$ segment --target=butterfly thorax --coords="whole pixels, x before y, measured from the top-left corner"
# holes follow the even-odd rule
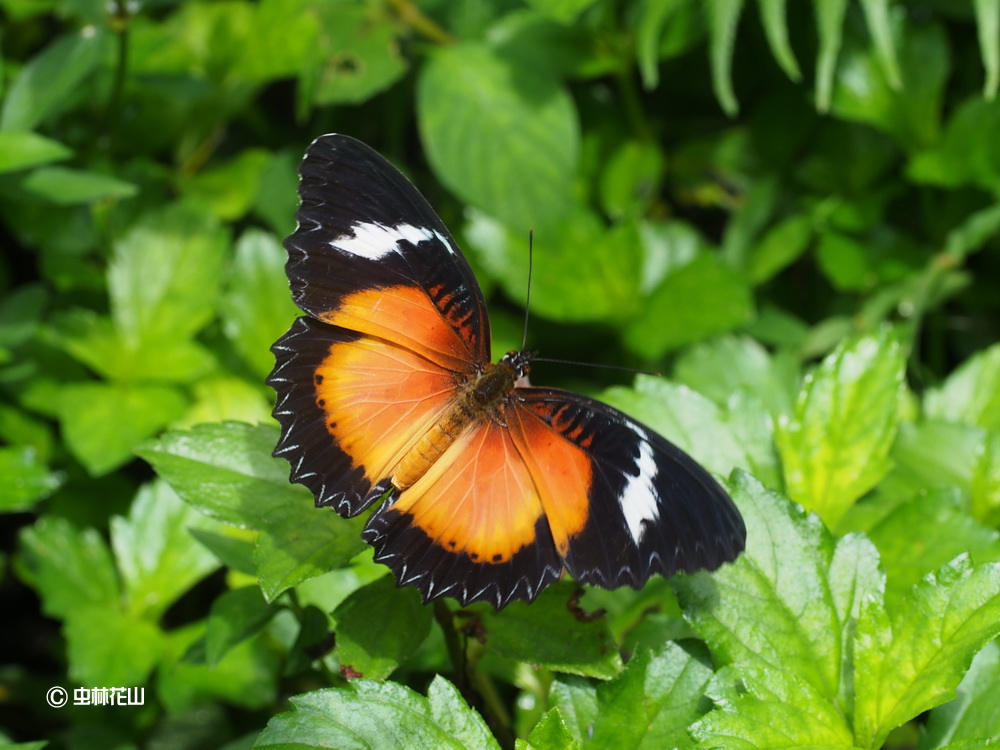
[[[413,485],[470,426],[481,420],[490,420],[504,424],[504,406],[516,384],[527,375],[530,362],[530,354],[511,350],[496,364],[489,364],[462,386],[448,408],[432,428],[426,432],[398,463],[392,477],[392,485],[402,491]]]

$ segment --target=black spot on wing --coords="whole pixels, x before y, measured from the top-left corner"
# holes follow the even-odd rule
[[[266,381],[276,391],[277,397],[273,413],[281,428],[281,434],[273,455],[286,459],[291,467],[290,480],[305,485],[314,493],[317,506],[331,506],[343,517],[352,517],[366,509],[389,489],[389,480],[385,479],[374,485],[367,479],[362,468],[354,466],[349,456],[338,448],[326,425],[327,416],[317,404],[315,386],[316,378],[315,371],[328,353],[332,344],[358,339],[357,334],[308,318],[299,318],[272,347],[277,363]]]

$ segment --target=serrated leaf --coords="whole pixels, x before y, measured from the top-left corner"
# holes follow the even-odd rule
[[[229,423],[197,425],[189,431],[168,432],[156,441],[144,443],[136,452],[152,465],[159,475],[168,481],[183,499],[206,514],[236,526],[260,529],[266,527],[271,514],[290,504],[309,502],[309,492],[289,483],[287,462],[270,456],[278,440],[278,430],[272,425],[252,425],[230,422]]]
[[[887,612],[876,598],[866,602],[858,622],[854,656],[855,706],[855,739],[861,747],[879,747],[892,729],[952,697],[974,656],[986,642],[1000,634],[1000,563],[987,563],[973,567],[965,555],[922,580],[893,611]]]
[[[957,698],[931,711],[926,726],[926,731],[918,746],[918,750],[929,750],[933,748],[950,747],[950,743],[1000,737],[1000,705],[995,698],[1000,692],[1000,643],[994,641],[989,643],[974,657],[971,667],[957,688]]]
[[[552,684],[549,695],[550,704],[558,707],[561,716],[574,742],[581,743],[590,736],[590,729],[599,719],[596,686],[583,678],[567,675],[558,675]]]
[[[0,513],[28,510],[39,500],[48,496],[58,488],[62,482],[60,475],[52,471],[39,460],[36,450],[31,446],[0,446],[0,485],[3,489],[0,499]]]
[[[132,386],[98,383],[71,383],[61,388],[57,407],[65,441],[72,452],[93,476],[98,476],[113,470],[133,457],[133,449],[140,443],[183,414],[186,404],[184,396],[175,388],[153,385],[136,385]]]
[[[429,634],[432,620],[432,609],[422,605],[419,593],[413,589],[397,587],[391,575],[384,577],[353,592],[334,610],[333,615],[336,625],[336,655],[342,666],[350,668],[352,673],[372,679],[385,679],[404,661],[412,655]]]
[[[24,529],[20,536],[21,554],[19,559],[21,576],[40,594],[44,612],[50,616],[65,619],[75,611],[90,607],[97,609],[116,607],[120,596],[119,584],[109,549],[99,533],[93,529],[78,530],[64,518],[49,515],[41,518],[32,526]]]
[[[127,517],[115,516],[110,523],[112,547],[127,599],[127,611],[150,620],[157,620],[172,603],[195,583],[218,566],[215,557],[194,539],[190,532],[192,526],[205,525],[205,518],[189,505],[185,504],[165,482],[154,482],[143,487],[134,500]]]
[[[625,343],[632,351],[649,359],[656,359],[672,349],[733,330],[750,322],[754,312],[753,301],[748,281],[743,275],[726,265],[713,254],[703,252],[691,262],[669,274],[651,294],[644,309],[625,331]]]
[[[69,662],[69,675],[75,681],[86,686],[135,686],[144,684],[161,656],[163,635],[156,625],[146,620],[137,618],[115,607],[96,607],[90,606],[74,612],[66,619],[65,630]]]
[[[553,708],[545,713],[532,729],[526,742],[520,739],[516,741],[515,748],[524,748],[528,750],[579,750],[581,744],[579,740],[573,737],[558,708]]]
[[[59,142],[36,133],[25,131],[2,131],[0,135],[0,173],[10,172],[69,158],[73,153],[71,149]]]
[[[747,524],[747,549],[736,562],[715,572],[672,578],[686,617],[720,660],[734,665],[749,691],[733,718],[710,713],[705,719],[706,737],[732,730],[745,739],[772,721],[765,717],[779,715],[787,719],[798,713],[803,719],[772,724],[779,734],[786,728],[788,745],[821,745],[837,737],[850,739],[851,731],[844,718],[849,706],[851,672],[848,667],[853,627],[863,601],[880,595],[882,585],[875,548],[861,536],[851,534],[835,542],[817,517],[807,515],[745,474],[736,473],[731,492]]]
[[[1000,430],[1000,343],[977,353],[955,370],[939,388],[929,390],[925,397],[925,410],[928,417],[980,426],[993,430]]]
[[[211,667],[215,667],[233,647],[260,631],[278,611],[276,607],[265,602],[259,588],[255,586],[249,586],[226,591],[213,602],[206,626],[205,637],[205,649],[206,663]]]
[[[343,519],[328,508],[315,508],[312,503],[298,498],[293,502],[271,511],[260,533],[254,553],[254,562],[266,601],[272,601],[284,591],[304,581],[345,565],[365,547],[360,535],[363,524],[363,519]]]
[[[504,58],[484,45],[464,43],[437,49],[421,70],[417,88],[418,123],[428,158],[440,180],[463,199],[521,231],[533,227],[541,234],[559,231],[559,221],[569,208],[579,149],[579,127],[573,100],[550,71],[513,59]],[[504,153],[504,159],[493,158],[496,153]]]
[[[611,678],[621,670],[622,662],[605,617],[588,620],[577,616],[567,604],[578,586],[571,582],[561,582],[550,586],[534,603],[515,602],[498,612],[483,608],[474,615],[482,627],[486,647],[510,659],[537,664],[566,673],[603,679]]]
[[[901,347],[890,330],[878,334],[852,338],[841,343],[806,380],[791,417],[779,422],[775,437],[783,465],[788,495],[808,509],[816,511],[832,529],[845,512],[886,474],[890,466],[888,454],[897,430],[905,364]]]
[[[433,702],[405,687],[391,682],[382,683],[363,679],[352,680],[345,687],[313,691],[290,699],[292,710],[271,718],[254,746],[256,750],[287,748],[326,748],[417,747],[463,750],[470,747],[500,750],[479,715],[469,708],[454,689],[438,675],[431,684]]]
[[[274,366],[274,359],[269,346],[287,329],[298,313],[291,299],[284,270],[287,255],[274,235],[257,230],[247,230],[237,242],[235,254],[220,307],[224,332],[242,356],[261,377],[267,375]]]

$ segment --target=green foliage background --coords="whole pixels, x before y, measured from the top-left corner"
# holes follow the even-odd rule
[[[1,0],[3,74],[0,110],[0,591],[0,747],[106,748],[467,747],[981,748],[1000,736],[1000,366],[997,311],[1000,306],[1000,0],[705,0],[229,0],[207,1]],[[641,591],[578,591],[566,580],[528,606],[422,606],[414,591],[396,588],[358,539],[359,524],[317,509],[274,458],[268,347],[293,320],[279,241],[294,227],[296,166],[311,138],[334,130],[362,138],[406,170],[460,239],[491,302],[496,352],[519,345],[529,226],[535,234],[531,346],[548,356],[663,370],[626,387],[615,372],[538,364],[532,377],[599,395],[658,429],[725,478],[749,525],[747,553],[720,572],[652,581]],[[47,706],[44,694],[51,688],[145,687],[144,706]]]

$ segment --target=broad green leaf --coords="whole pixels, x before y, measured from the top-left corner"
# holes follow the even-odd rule
[[[528,4],[537,10],[545,16],[564,24],[570,24],[584,11],[589,7],[595,4],[596,0],[528,0]]]
[[[463,199],[522,232],[534,227],[542,236],[560,231],[560,221],[572,205],[571,197],[579,149],[579,127],[573,100],[550,71],[501,56],[484,45],[465,43],[437,49],[420,71],[417,89],[417,112],[422,139],[429,161],[442,182]]]
[[[259,632],[278,611],[275,607],[266,603],[258,586],[248,586],[227,591],[214,600],[206,626],[205,639],[206,664],[211,667],[215,667],[232,648]]]
[[[621,670],[621,659],[605,618],[586,619],[577,616],[567,604],[577,585],[568,581],[549,586],[534,603],[515,602],[498,612],[483,607],[467,615],[460,613],[454,615],[460,619],[473,616],[481,630],[486,648],[510,659],[532,663],[562,672],[603,679],[611,678]]]
[[[190,528],[191,535],[215,556],[220,563],[234,571],[247,575],[255,575],[256,570],[253,564],[253,549],[256,536],[254,532],[233,527],[224,527],[219,533],[197,528]]]
[[[187,201],[204,207],[214,216],[225,221],[234,221],[243,217],[252,206],[259,188],[263,172],[271,155],[264,149],[252,148],[242,151],[230,160],[202,171],[182,182],[181,191]]]
[[[882,478],[890,468],[888,454],[897,430],[905,364],[902,350],[891,329],[878,334],[852,338],[842,343],[807,377],[791,417],[778,422],[776,442],[783,464],[787,491],[790,497],[820,514],[829,527],[834,528],[847,510]]]
[[[1000,3],[995,0],[973,0],[976,17],[976,22],[983,65],[986,71],[986,78],[983,89],[983,96],[988,100],[995,100],[998,87],[1000,87]]]
[[[991,527],[1000,527],[1000,432],[990,431],[982,442],[977,445],[970,483],[971,509],[973,516],[981,522]]]
[[[37,168],[23,179],[22,186],[26,192],[59,205],[69,205],[86,204],[108,199],[122,199],[134,196],[138,191],[137,186],[103,173],[54,166]]]
[[[1000,430],[1000,343],[975,354],[954,371],[939,388],[931,389],[924,398],[927,417],[979,426],[992,430]]]
[[[977,562],[1000,559],[1000,533],[979,524],[969,514],[961,496],[954,488],[944,488],[918,494],[900,504],[866,532],[878,549],[887,578],[886,594],[889,601],[896,601],[924,576],[964,552],[970,553]]]
[[[879,599],[868,599],[858,621],[853,660],[855,691],[855,741],[862,747],[879,747],[892,729],[951,698],[975,655],[988,641],[1000,634],[1000,563],[989,563],[973,566],[965,555],[922,579],[896,608],[887,612]]]
[[[41,518],[32,526],[24,529],[20,536],[19,574],[41,595],[43,612],[53,617],[64,619],[83,609],[117,608],[120,594],[119,584],[109,549],[99,533],[93,529],[78,530],[61,517],[50,515]]]
[[[739,105],[732,88],[732,62],[737,27],[744,0],[709,0],[705,7],[709,17],[710,49],[713,89],[716,97],[726,114],[733,116],[739,111]]]
[[[163,635],[153,622],[137,618],[114,607],[100,607],[90,606],[74,612],[67,618],[65,625],[70,677],[84,686],[95,687],[139,686],[145,683],[161,656],[163,647]]]
[[[185,397],[177,390],[166,386],[150,385],[127,386],[96,383],[69,383],[60,390],[58,407],[59,419],[67,446],[92,476],[98,476],[113,470],[133,457],[133,448],[182,415],[186,406]]]
[[[269,423],[274,401],[265,396],[265,392],[260,386],[245,379],[232,376],[221,375],[202,378],[195,382],[192,388],[193,402],[184,418],[174,425],[178,428],[187,428],[203,423],[212,423],[234,421],[255,424]]]
[[[310,59],[314,59],[318,50],[317,40],[320,36],[321,22],[317,11],[319,7],[305,0],[264,0],[251,6],[254,11],[249,33],[237,62],[237,69],[241,75],[256,81],[264,82],[279,78],[292,77],[299,73]]]
[[[953,109],[942,136],[935,145],[912,157],[908,170],[908,177],[913,181],[949,187],[971,185],[991,190],[995,196],[1000,190],[1000,144],[989,135],[1000,126],[1000,99],[995,98],[988,102],[977,96],[971,96]]]
[[[102,62],[111,45],[110,33],[97,26],[89,25],[76,32],[65,34],[47,47],[23,67],[5,95],[0,118],[0,131],[29,131],[77,103],[81,94],[88,89],[82,85]]]
[[[886,477],[879,489],[905,497],[929,489],[948,485],[960,488],[967,493],[971,492],[972,478],[979,454],[985,442],[984,431],[978,428],[955,423],[927,420],[917,423],[905,423],[901,425],[890,455],[894,465],[893,471]]]
[[[480,716],[467,706],[452,686],[439,676],[431,683],[428,699],[403,686],[389,682],[381,683],[366,679],[351,680],[345,687],[313,691],[290,699],[291,710],[271,718],[254,746],[256,750],[287,748],[332,748],[415,747],[463,750],[467,748],[500,749]]]
[[[687,619],[723,663],[733,663],[749,691],[733,720],[741,725],[740,734],[753,736],[752,726],[772,723],[766,718],[771,710],[785,717],[798,711],[811,717],[788,724],[790,746],[830,743],[830,737],[851,737],[844,716],[849,707],[851,673],[848,667],[854,622],[864,601],[881,596],[882,578],[878,570],[878,557],[872,545],[860,535],[849,535],[835,542],[817,517],[806,514],[744,474],[737,474],[731,491],[747,525],[747,549],[739,559],[712,574],[702,573],[672,579]],[[705,720],[730,722],[711,713]],[[778,733],[785,723],[774,722]]]
[[[352,674],[372,679],[384,680],[403,662],[413,654],[429,634],[432,620],[432,609],[422,605],[419,593],[413,588],[398,588],[391,574],[366,585],[349,595],[333,612],[336,628],[336,656],[343,667],[349,667]]]
[[[801,78],[801,73],[788,38],[788,26],[786,18],[786,6],[787,0],[758,0],[761,20],[771,51],[781,68],[791,80],[798,82]]]
[[[867,243],[845,234],[834,231],[823,232],[816,250],[816,260],[824,274],[838,290],[850,292],[870,290],[877,285],[879,280],[872,266],[871,249]]]
[[[815,78],[816,91],[815,95],[816,109],[823,114],[829,110],[833,88],[833,83],[842,42],[844,19],[847,8],[847,0],[825,0],[812,3],[816,16],[819,41]]]
[[[575,742],[582,744],[590,735],[590,731],[599,718],[596,688],[593,683],[582,678],[569,675],[557,675],[550,688],[549,701],[551,705],[557,706],[568,730]]]
[[[283,266],[288,256],[273,235],[257,230],[249,230],[237,241],[235,255],[221,302],[221,310],[224,331],[237,350],[259,376],[264,377],[274,367],[274,358],[270,351],[271,344],[285,332],[297,313],[290,296]]]
[[[257,529],[265,528],[272,514],[291,504],[309,505],[309,495],[306,489],[289,484],[288,462],[270,456],[279,437],[276,428],[270,425],[253,426],[239,423],[197,425],[189,431],[168,432],[156,441],[144,443],[137,451],[166,480],[183,499],[204,513],[233,525]]]
[[[558,708],[546,712],[531,731],[527,741],[517,739],[515,746],[516,750],[523,748],[527,750],[579,750],[581,746],[580,740],[574,738],[569,729]]]
[[[110,525],[112,546],[126,597],[128,611],[149,620],[157,620],[169,606],[195,583],[218,566],[218,560],[189,533],[192,526],[206,526],[206,519],[191,506],[183,502],[165,482],[159,481],[144,486],[134,500],[127,517],[113,516]]]
[[[971,667],[957,688],[957,698],[932,710],[927,721],[926,732],[918,746],[919,750],[929,750],[942,747],[949,743],[986,738],[1000,737],[1000,710],[996,698],[1000,691],[1000,643],[992,640],[973,659]]]
[[[650,204],[656,196],[664,166],[664,158],[661,150],[656,144],[637,140],[629,140],[620,146],[609,159],[600,181],[601,202],[605,212],[615,220],[629,218],[640,219],[647,213]]]
[[[682,385],[673,384],[663,379],[647,376],[637,376],[635,388],[613,387],[602,393],[602,399],[625,412],[655,430],[693,456],[711,470],[722,475],[728,475],[734,467],[750,468],[750,464],[745,450],[735,441],[723,411],[708,399]]]
[[[59,487],[62,482],[61,475],[52,471],[40,460],[33,446],[0,446],[0,487],[4,488],[0,496],[0,513],[29,510],[37,501],[47,497]]]
[[[647,295],[659,286],[667,276],[691,262],[700,254],[712,250],[711,246],[698,232],[694,227],[681,220],[674,219],[667,221],[655,221],[643,220],[638,226],[643,252],[643,264],[641,286],[643,295]]]
[[[750,251],[748,259],[747,272],[751,281],[755,284],[759,284],[770,279],[801,256],[806,250],[813,235],[813,221],[807,214],[796,214],[782,221],[770,229]]]
[[[69,158],[73,153],[71,149],[59,142],[33,132],[25,131],[0,131],[0,173],[10,172]]]
[[[780,354],[772,355],[761,345],[749,337],[725,336],[683,351],[675,366],[674,376],[679,382],[706,395],[719,405],[724,405],[738,390],[745,390],[760,398],[773,416],[790,413],[798,386],[798,370],[796,361]]]
[[[702,712],[700,705],[713,671],[674,643],[668,643],[653,654],[643,649],[633,656],[622,673],[613,680],[597,685],[598,716],[588,747],[613,749],[624,748],[646,748],[650,750],[668,747],[684,747],[690,745],[687,729]]]
[[[652,292],[645,308],[625,332],[625,341],[630,350],[649,359],[655,359],[673,349],[727,332],[749,323],[754,314],[753,301],[748,281],[743,275],[724,264],[714,255],[704,252],[688,264],[668,275],[657,289]]]
[[[261,531],[254,554],[254,561],[265,599],[270,602],[284,591],[304,581],[345,565],[365,547],[360,537],[363,524],[361,519],[343,519],[329,508],[318,508],[300,495],[293,502],[271,510]]]
[[[216,222],[201,211],[182,205],[175,205],[144,218],[115,244],[108,278],[113,320],[124,341],[135,350],[163,347],[165,343],[188,339],[213,318],[228,235]]]

